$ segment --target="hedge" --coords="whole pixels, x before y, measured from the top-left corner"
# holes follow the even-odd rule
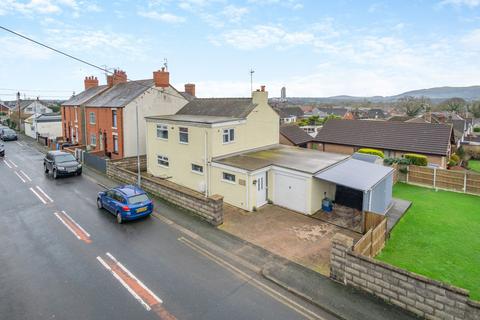
[[[475,132],[480,132],[480,127],[476,127],[472,130]]]
[[[423,155],[415,154],[404,154],[404,158],[408,159],[412,165],[423,166],[427,166],[428,162],[427,157]]]
[[[362,148],[357,151],[359,153],[374,155],[382,158],[383,160],[384,156],[384,153],[382,151],[374,149],[366,148]]]

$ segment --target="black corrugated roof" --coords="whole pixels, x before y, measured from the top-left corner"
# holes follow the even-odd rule
[[[446,155],[451,141],[452,133],[452,126],[445,124],[415,123],[391,121],[346,120],[333,119],[326,122],[315,138],[315,141],[327,143],[384,149],[435,155]]]
[[[85,103],[100,93],[108,89],[108,85],[100,85],[102,86],[93,87],[86,90],[74,96],[68,100],[63,103],[62,102],[62,106],[79,106]]]
[[[132,101],[141,94],[150,88],[154,85],[154,79],[148,79],[146,80],[141,80],[129,81],[124,83],[120,83],[115,85],[109,89],[96,96],[85,104],[90,107],[123,107]]]

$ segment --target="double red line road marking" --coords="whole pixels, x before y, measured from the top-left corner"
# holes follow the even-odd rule
[[[62,212],[54,212],[54,214],[78,239],[86,243],[91,243],[90,234],[83,229],[79,224],[64,211],[60,211]]]
[[[176,318],[167,311],[163,306],[163,301],[159,298],[124,266],[112,255],[107,252],[104,258],[97,256],[97,260],[110,272],[147,311],[152,311],[162,320],[175,320]]]

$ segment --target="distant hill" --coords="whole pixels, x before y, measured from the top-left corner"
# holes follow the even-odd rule
[[[353,102],[364,102],[368,101],[373,102],[382,103],[394,102],[405,96],[426,97],[430,99],[434,102],[441,102],[447,99],[455,97],[459,97],[469,101],[476,100],[480,100],[480,86],[470,86],[468,87],[439,87],[409,91],[397,95],[382,97],[384,96],[378,96],[362,97],[343,95],[328,97],[288,97],[287,99],[289,103],[297,103],[301,104],[308,103],[330,103]]]

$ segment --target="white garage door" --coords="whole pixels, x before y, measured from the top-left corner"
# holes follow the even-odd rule
[[[275,187],[274,194],[275,196],[274,201],[277,205],[291,209],[299,212],[306,213],[306,203],[307,199],[306,194],[306,178],[295,176],[290,174],[286,174],[279,172],[275,172]]]

